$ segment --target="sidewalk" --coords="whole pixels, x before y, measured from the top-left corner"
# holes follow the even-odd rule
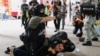
[[[24,33],[24,29],[25,28],[21,27],[21,20],[19,19],[15,20],[1,21],[0,19],[0,56],[10,56],[4,53],[4,52],[8,46],[10,46],[14,45],[18,47],[19,46],[23,44],[20,40],[19,36],[23,31]],[[78,37],[76,37],[76,36],[72,34],[73,26],[70,25],[70,22],[66,24],[65,29],[66,30],[61,30],[59,31],[63,31],[67,32],[68,36],[68,39],[69,37],[71,41],[72,40],[74,44],[75,42],[76,48],[77,49],[73,52],[69,53],[66,53],[68,52],[64,53],[64,56],[100,56],[100,41],[94,42],[93,40],[92,44],[93,42],[93,46],[82,46],[82,42],[79,42]],[[48,27],[50,28],[47,28],[47,36],[49,37],[55,34],[57,32],[54,32],[55,28],[53,22],[54,21],[50,21],[49,23],[48,21]]]

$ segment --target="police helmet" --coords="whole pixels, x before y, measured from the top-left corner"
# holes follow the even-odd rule
[[[45,11],[45,6],[42,4],[38,4],[34,6],[34,15],[37,16],[44,16],[45,14],[44,9]]]

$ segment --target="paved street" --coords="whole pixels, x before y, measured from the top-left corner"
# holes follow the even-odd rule
[[[0,18],[0,56],[10,56],[4,53],[4,52],[6,49],[6,47],[14,45],[18,47],[18,45],[19,47],[22,43],[19,38],[19,36],[23,31],[24,33],[24,29],[22,25],[21,27],[21,20],[16,19],[14,20],[1,20]],[[81,41],[80,43],[77,36],[76,38],[76,36],[72,34],[73,28],[73,27],[69,21],[70,20],[66,20],[65,30],[62,31],[65,31],[68,33],[68,37],[74,42],[76,46],[76,50],[74,52],[68,53],[64,53],[64,56],[100,56],[100,37],[98,42],[93,42],[93,46],[84,46],[80,45],[83,43]],[[48,21],[48,27],[46,28],[47,30],[47,35],[48,37],[56,33],[54,32],[55,28],[53,22],[54,21],[50,21],[49,23]],[[84,35],[85,37],[85,32]],[[61,31],[63,30],[59,30]]]

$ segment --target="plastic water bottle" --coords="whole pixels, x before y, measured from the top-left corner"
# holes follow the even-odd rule
[[[75,52],[80,52],[80,50],[81,49],[77,48],[76,47]]]

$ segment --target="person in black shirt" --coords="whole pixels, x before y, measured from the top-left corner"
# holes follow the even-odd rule
[[[84,26],[83,17],[82,15],[78,15],[78,17],[74,19],[73,19],[73,26],[74,26],[73,34],[75,34],[77,37],[79,37],[79,41],[83,42],[82,39],[84,40],[84,38],[81,37],[83,36],[83,26]],[[79,34],[78,31],[79,31]],[[80,31],[79,30],[80,30]]]
[[[60,23],[61,19],[60,17],[57,17],[61,11],[60,10],[60,6],[58,2],[54,2],[54,13],[53,11],[54,17],[55,15],[57,19],[54,20],[54,24],[56,29],[55,32],[59,31],[60,27]]]
[[[40,48],[42,44],[43,45],[44,42],[43,42],[45,38],[45,22],[50,21],[56,19],[55,16],[52,16],[52,17],[51,16],[47,16],[47,18],[44,13],[44,7],[40,7],[44,5],[36,5],[36,7],[34,7],[34,17],[31,17],[31,19],[29,20],[27,27],[26,27],[26,32],[25,33],[26,33],[27,37],[26,38],[28,39],[24,42],[24,45],[27,51],[26,53],[28,53],[29,55],[34,55],[34,53],[38,50],[38,48]],[[21,54],[17,54],[17,55],[15,54],[15,56],[19,55],[20,56]],[[18,48],[18,51],[20,48]],[[19,52],[21,51],[24,52],[21,50]],[[7,53],[7,52],[6,53]],[[16,53],[16,52],[15,52]]]

